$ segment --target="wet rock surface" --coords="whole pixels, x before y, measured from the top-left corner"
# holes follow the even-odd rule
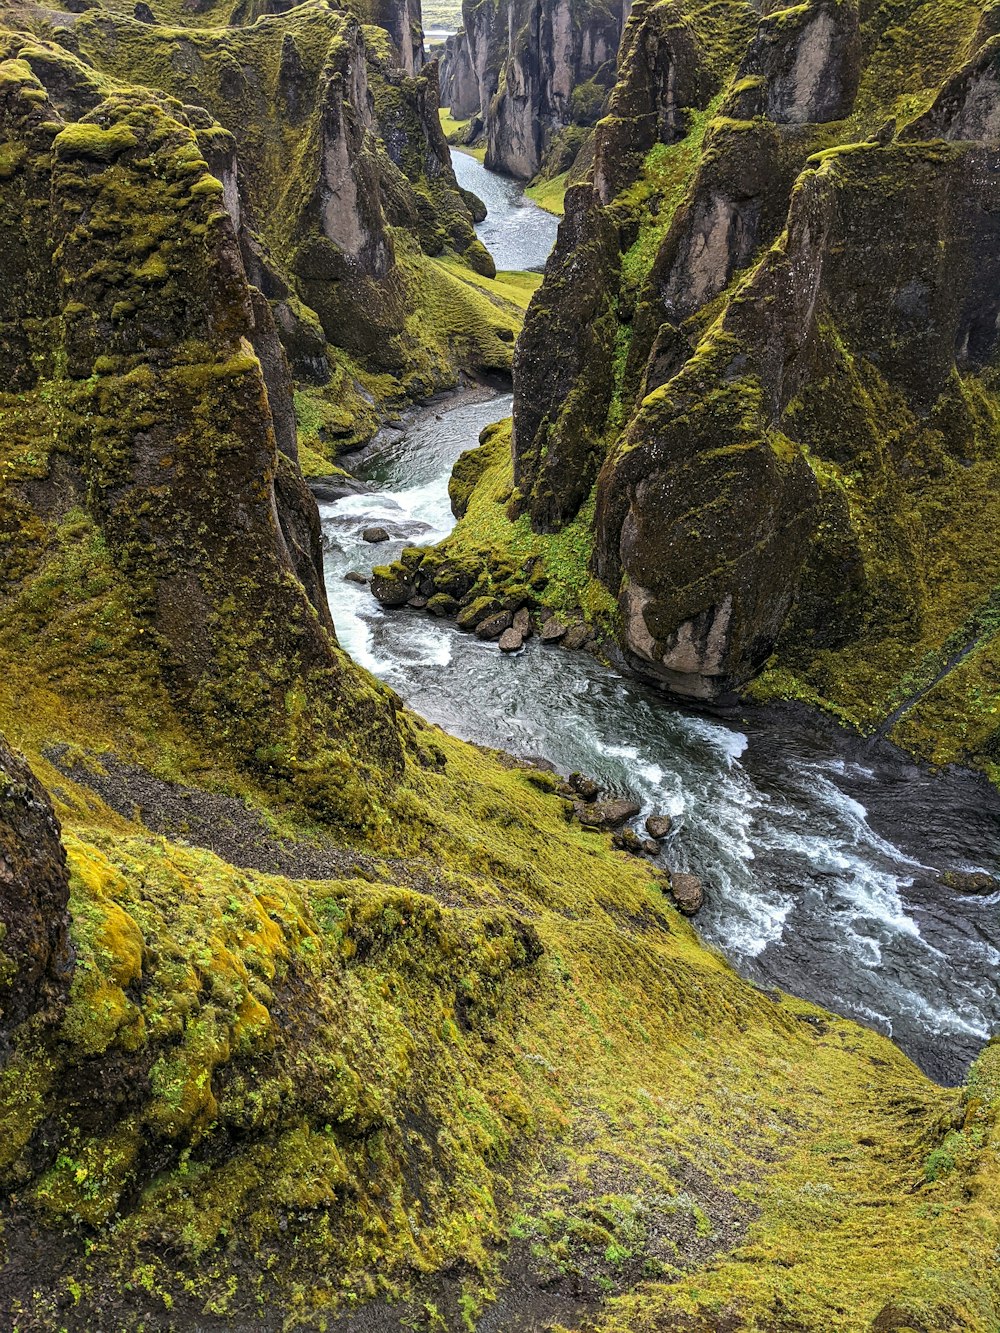
[[[673,822],[670,816],[659,814],[650,814],[645,821],[645,829],[652,839],[659,841],[667,837],[671,830]]]
[[[705,896],[701,880],[693,874],[671,871],[669,875],[669,887],[671,896],[679,911],[688,916],[693,916],[703,907]]]
[[[581,823],[586,827],[604,830],[617,829],[640,813],[641,809],[640,803],[624,798],[610,798],[605,800],[591,801],[581,801],[575,804],[575,811]]]

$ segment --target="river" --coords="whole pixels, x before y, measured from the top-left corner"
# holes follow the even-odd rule
[[[385,431],[354,465],[373,490],[319,506],[327,542],[326,573],[332,613],[342,646],[425,717],[464,738],[553,761],[563,773],[578,769],[643,802],[643,814],[663,810],[675,819],[661,862],[700,874],[708,892],[697,928],[745,975],[761,984],[777,985],[885,1032],[935,1079],[958,1083],[985,1040],[1000,1027],[1000,898],[965,898],[937,883],[942,869],[982,869],[1000,875],[1000,795],[969,773],[930,775],[883,742],[869,744],[805,711],[747,709],[724,719],[674,708],[655,691],[605,668],[590,656],[531,641],[515,658],[421,612],[380,608],[366,588],[343,577],[395,558],[404,544],[440,541],[453,527],[446,485],[454,461],[486,424],[510,414],[510,394],[483,389],[416,412],[402,430]],[[540,229],[511,227],[507,240],[519,268],[537,264]],[[362,541],[361,530],[374,522],[387,527],[395,540],[374,547]],[[492,204],[501,213],[509,182],[503,180]],[[513,213],[531,206],[520,197],[511,203]],[[493,217],[495,233],[505,233],[504,217]]]

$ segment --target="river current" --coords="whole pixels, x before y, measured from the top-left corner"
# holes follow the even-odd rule
[[[661,854],[663,865],[696,871],[706,883],[707,899],[696,925],[751,980],[784,988],[889,1034],[927,1073],[943,1082],[959,1082],[982,1044],[1000,1027],[1000,898],[967,898],[939,885],[938,872],[950,868],[1000,873],[1000,797],[983,781],[962,772],[931,776],[884,742],[871,745],[804,711],[747,709],[723,718],[676,709],[652,689],[620,676],[589,656],[530,641],[514,658],[422,612],[382,609],[366,588],[343,577],[392,560],[405,544],[439,541],[453,526],[446,488],[452,465],[485,425],[510,414],[510,394],[483,389],[418,411],[401,430],[385,431],[352,465],[372,490],[319,505],[327,544],[326,583],[340,642],[355,660],[386,681],[419,713],[462,738],[553,761],[561,771],[584,770],[615,793],[632,794],[648,812],[668,812],[675,824]],[[544,261],[554,228],[531,217],[536,210],[510,182],[494,177],[467,155],[454,154],[461,181],[486,199],[495,215],[478,229],[487,246],[505,236],[497,267],[533,268]],[[362,541],[361,530],[374,523],[387,527],[394,540],[374,546]],[[511,221],[525,212],[532,226]]]

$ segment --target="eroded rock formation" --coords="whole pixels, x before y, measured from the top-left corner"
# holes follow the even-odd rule
[[[815,691],[855,704],[876,660],[890,678],[909,652],[930,661],[949,635],[974,635],[998,569],[979,545],[999,461],[992,412],[1000,273],[997,268],[998,140],[997,37],[966,19],[922,35],[914,13],[896,30],[879,14],[861,19],[854,5],[816,3],[766,15],[753,27],[733,8],[725,37],[669,3],[641,7],[629,21],[609,117],[598,127],[590,182],[570,190],[559,242],[518,347],[515,372],[513,513],[527,513],[537,532],[562,528],[593,500],[593,569],[619,603],[619,640],[633,666],[684,697],[713,700],[745,686],[766,665],[800,673]],[[949,549],[970,549],[957,601]],[[918,62],[894,72],[891,52],[909,40]],[[989,752],[990,723],[975,744]],[[892,698],[885,675],[874,692]]]
[[[487,167],[524,179],[533,178],[544,165],[549,176],[569,168],[590,126],[596,122],[614,80],[617,51],[628,6],[584,3],[580,0],[489,0],[463,6],[463,29],[448,41],[442,67],[442,101],[457,119],[474,118],[474,133],[485,138]]]

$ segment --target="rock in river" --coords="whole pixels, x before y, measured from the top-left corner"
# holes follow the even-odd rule
[[[394,566],[380,566],[373,569],[371,581],[371,592],[381,604],[391,607],[404,605],[414,594],[414,583],[411,575],[399,565]]]
[[[554,616],[547,619],[542,626],[540,633],[540,638],[543,643],[555,642],[563,638],[566,634],[568,627]]]
[[[523,646],[523,637],[517,629],[510,627],[501,634],[499,641],[499,647],[501,652],[508,653],[514,653],[520,650]]]
[[[940,877],[941,882],[947,887],[960,894],[976,896],[989,896],[1000,892],[1000,879],[983,872],[974,872],[950,870],[943,873]]]
[[[704,892],[702,884],[698,877],[688,873],[670,872],[669,879],[671,895],[679,911],[691,917],[699,911],[704,901]]]
[[[365,528],[362,532],[362,539],[366,542],[373,544],[377,544],[386,542],[391,538],[386,528],[379,526],[371,526]]]
[[[585,802],[594,802],[600,794],[600,786],[595,780],[579,772],[572,772],[567,779],[567,786],[578,794]]]
[[[652,839],[661,840],[667,837],[672,827],[672,819],[664,814],[652,814],[645,820],[645,829]]]
[[[640,812],[641,806],[637,802],[621,798],[590,802],[577,802],[575,808],[580,822],[586,827],[606,830],[618,828]]]
[[[481,639],[488,640],[496,639],[512,627],[513,617],[511,611],[502,611],[483,620],[475,627],[475,635]]]

